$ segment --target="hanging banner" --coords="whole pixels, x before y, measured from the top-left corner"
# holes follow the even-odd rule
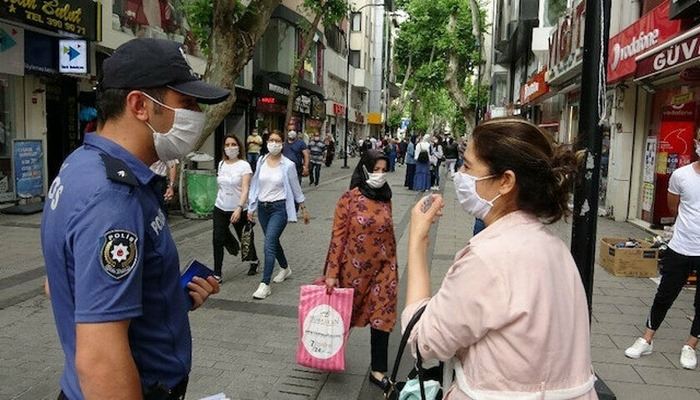
[[[24,35],[24,30],[4,23],[0,23],[0,59],[3,59],[0,63],[0,73],[23,76],[24,74],[24,46],[25,42]]]
[[[41,140],[17,139],[13,141],[13,152],[15,183],[17,197],[22,198],[28,198],[43,195],[43,149]]]
[[[635,57],[649,49],[670,39],[680,32],[681,25],[679,20],[669,20],[670,0],[663,3],[633,23],[609,40],[608,52],[607,83],[611,84],[634,74],[636,68]]]

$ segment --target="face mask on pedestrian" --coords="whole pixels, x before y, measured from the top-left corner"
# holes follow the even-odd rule
[[[499,198],[501,194],[489,201],[484,199],[479,196],[476,190],[476,182],[489,179],[495,177],[495,175],[490,175],[478,178],[459,171],[454,176],[454,185],[457,198],[463,209],[468,213],[479,219],[483,219],[490,211],[493,206],[493,202]]]
[[[288,132],[288,138],[291,139],[295,139],[297,136],[297,132],[293,130],[292,130]]]
[[[173,108],[162,103],[145,93],[145,96],[161,106],[175,112],[173,124],[168,133],[163,133],[157,132],[149,122],[145,122],[153,132],[154,146],[159,159],[165,162],[168,161],[182,158],[188,154],[192,149],[196,140],[201,133],[205,123],[206,117],[204,113],[186,109],[177,108]]]
[[[314,140],[317,141],[321,140],[320,139],[320,136],[316,135],[315,137],[314,135]]]
[[[267,147],[268,152],[273,155],[277,155],[278,154],[282,151],[283,147],[284,146],[280,143],[276,143],[268,142],[266,147]]]
[[[237,158],[240,150],[238,146],[234,147],[226,147],[224,151],[228,158],[233,159]]]
[[[254,131],[252,132],[253,136],[257,136],[258,135],[258,131]]]
[[[366,182],[369,187],[375,189],[379,189],[386,184],[387,178],[388,173],[369,173],[365,166],[363,165],[364,172],[366,177],[367,177]]]
[[[695,140],[695,152],[698,157],[700,157],[700,142],[697,140]]]

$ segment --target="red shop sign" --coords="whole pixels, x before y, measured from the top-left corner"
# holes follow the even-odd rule
[[[545,81],[545,75],[548,69],[544,68],[544,69],[531,78],[526,84],[521,87],[520,94],[520,100],[522,106],[549,92],[550,89],[548,84]]]
[[[676,42],[670,46],[666,46],[637,60],[637,67],[635,77],[638,79],[646,78],[673,67],[682,65],[692,60],[700,58],[700,30],[696,30],[695,34],[689,36],[682,40]]]
[[[609,44],[607,74],[607,83],[610,84],[634,74],[636,66],[635,61],[636,56],[643,53],[647,50],[668,40],[680,32],[681,25],[679,20],[669,20],[670,0],[667,0],[643,16],[638,20],[610,39]]]
[[[345,112],[345,107],[342,105],[337,103],[333,103],[333,113],[336,115],[343,115]]]

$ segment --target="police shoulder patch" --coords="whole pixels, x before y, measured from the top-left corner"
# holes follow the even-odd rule
[[[137,244],[138,238],[134,233],[124,230],[113,230],[104,234],[102,239],[103,243],[100,254],[101,260],[101,264],[106,273],[116,279],[120,279],[126,276],[132,271],[138,260],[138,249]]]

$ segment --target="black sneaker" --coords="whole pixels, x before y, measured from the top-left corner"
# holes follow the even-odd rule
[[[247,275],[252,276],[257,274],[257,270],[259,263],[258,261],[253,261],[255,262],[251,262],[250,265]]]

